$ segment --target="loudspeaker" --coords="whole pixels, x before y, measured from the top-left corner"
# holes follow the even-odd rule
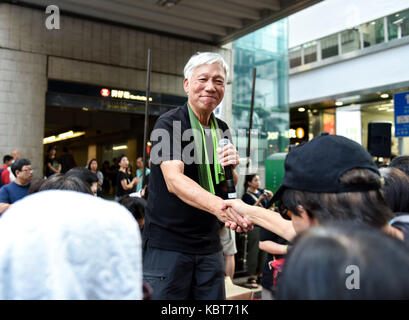
[[[368,125],[368,151],[372,156],[379,157],[391,157],[391,128],[392,124],[389,122],[370,122]]]

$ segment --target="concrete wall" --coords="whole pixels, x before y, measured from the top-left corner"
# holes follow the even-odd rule
[[[221,53],[232,67],[232,58],[231,51],[201,43],[168,37],[127,28],[61,15],[59,30],[47,30],[45,26],[46,15],[44,11],[7,4],[0,4],[0,107],[2,111],[2,134],[0,146],[0,156],[9,153],[16,147],[20,149],[23,156],[31,159],[34,163],[34,168],[41,173],[43,160],[42,143],[44,128],[45,96],[47,88],[47,78],[145,91],[146,81],[146,66],[147,48],[151,49],[152,59],[151,91],[184,96],[183,85],[183,67],[191,55],[198,51],[213,51]],[[226,90],[226,101],[231,104],[231,85]],[[30,138],[26,141],[20,133]],[[18,105],[11,110],[11,104]]]

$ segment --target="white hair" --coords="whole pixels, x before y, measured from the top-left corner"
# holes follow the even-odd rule
[[[208,64],[219,63],[220,65],[224,70],[226,75],[226,80],[228,77],[229,68],[226,62],[220,54],[212,52],[198,52],[192,56],[189,60],[185,66],[184,71],[184,77],[190,80],[193,73],[196,68],[203,65]]]

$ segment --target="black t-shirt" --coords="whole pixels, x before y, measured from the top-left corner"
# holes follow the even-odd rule
[[[119,197],[132,193],[132,190],[124,190],[121,183],[122,180],[126,180],[127,184],[131,183],[129,182],[131,181],[129,176],[125,173],[121,171],[118,171],[117,178],[117,191],[116,195]]]
[[[48,163],[50,163],[52,167],[54,167],[57,171],[60,163],[59,159],[55,158],[54,159],[50,159],[48,156],[45,161],[45,176],[48,177],[54,174],[55,172],[51,170],[48,166]]]
[[[188,159],[187,154],[191,156],[194,152],[194,140],[192,134],[186,134],[186,130],[191,129],[187,105],[172,110],[162,115],[155,124],[151,137],[152,144],[151,153],[151,169],[148,186],[149,196],[146,211],[144,233],[144,242],[153,247],[193,254],[208,254],[220,251],[222,249],[219,236],[220,224],[214,215],[191,206],[179,199],[176,195],[169,193],[160,166],[161,161],[172,160],[184,160],[184,175],[199,183],[198,170],[198,165]],[[217,118],[219,127],[223,133],[221,137],[231,139],[231,135],[226,124]],[[222,191],[220,185],[215,185],[216,195],[221,195]],[[212,164],[211,169],[214,178],[214,169]],[[165,137],[167,132],[169,136]]]

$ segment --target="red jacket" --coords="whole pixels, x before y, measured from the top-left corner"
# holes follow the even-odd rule
[[[0,169],[4,169],[1,174],[1,183],[2,185],[9,184],[10,182],[10,173],[8,169],[7,165],[4,164]]]

